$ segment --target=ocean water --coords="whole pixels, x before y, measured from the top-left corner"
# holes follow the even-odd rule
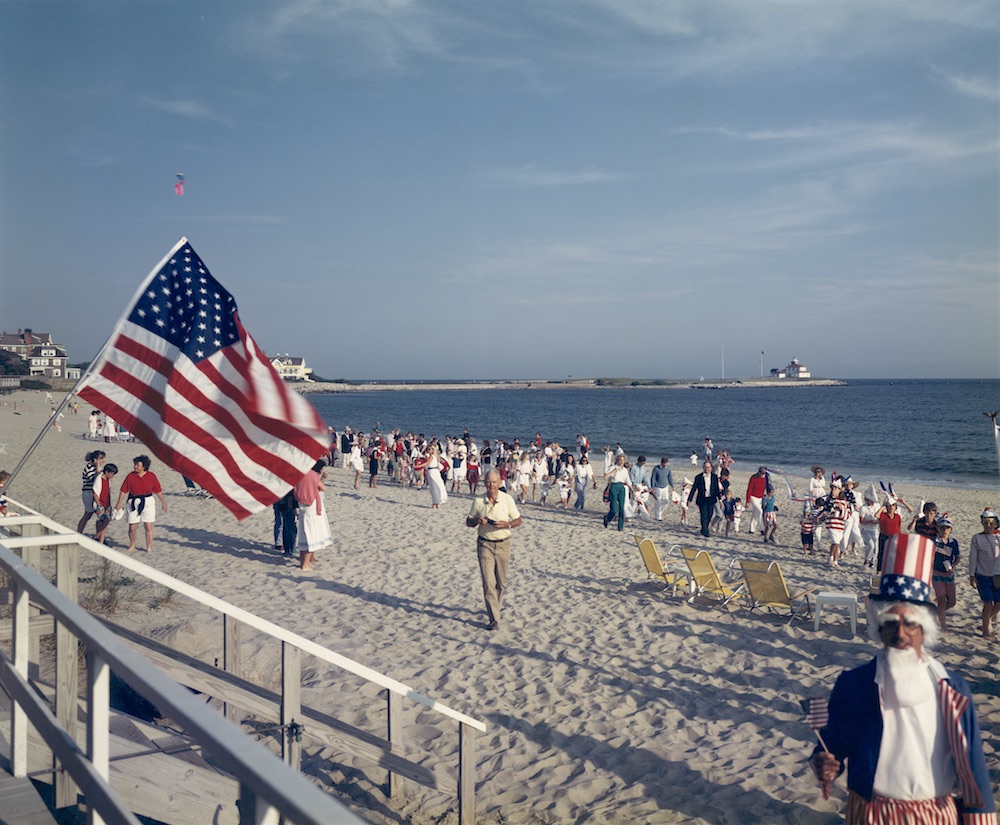
[[[544,441],[554,440],[574,449],[576,434],[584,432],[598,453],[602,445],[620,443],[631,457],[644,453],[653,463],[666,454],[675,468],[690,469],[689,456],[694,449],[701,455],[704,437],[711,437],[717,450],[729,449],[741,471],[761,464],[790,473],[806,475],[812,463],[864,481],[919,482],[1000,490],[1000,479],[991,423],[982,413],[1000,409],[1000,380],[913,381],[853,380],[840,387],[688,389],[651,388],[581,389],[417,390],[319,394],[309,396],[327,423],[341,431],[345,425],[368,432],[380,421],[384,430],[396,428],[436,436],[460,435],[466,426],[477,440],[519,437],[522,444],[540,432]]]

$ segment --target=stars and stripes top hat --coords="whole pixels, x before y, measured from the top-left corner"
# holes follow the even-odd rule
[[[886,545],[881,576],[879,593],[871,597],[874,601],[901,601],[932,606],[931,593],[932,567],[935,548],[932,540],[918,534],[901,533],[890,538]]]

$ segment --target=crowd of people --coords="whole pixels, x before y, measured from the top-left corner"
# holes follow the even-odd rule
[[[90,414],[88,420],[88,431],[85,438],[96,441],[102,440],[106,443],[119,442],[135,442],[135,436],[130,431],[118,424],[112,416],[93,410]],[[78,408],[78,405],[74,404],[74,408]]]
[[[623,531],[628,520],[663,521],[675,507],[681,525],[687,525],[690,505],[697,505],[702,536],[737,536],[746,520],[748,534],[777,545],[779,532],[779,509],[776,492],[779,474],[761,465],[740,492],[734,486],[731,471],[734,462],[727,449],[717,452],[710,438],[704,440],[702,471],[692,479],[682,475],[678,486],[667,455],[651,467],[642,454],[632,463],[621,444],[603,446],[597,468],[591,466],[591,444],[582,432],[571,449],[555,441],[543,442],[540,432],[523,446],[518,438],[477,441],[466,429],[461,436],[440,438],[396,429],[384,432],[379,423],[368,433],[330,429],[331,450],[302,483],[274,504],[274,547],[291,556],[298,546],[300,567],[311,570],[315,552],[331,543],[329,528],[321,531],[323,471],[327,464],[353,470],[356,490],[364,473],[372,489],[382,482],[430,492],[430,508],[439,510],[451,494],[467,493],[475,498],[487,474],[495,474],[498,488],[518,506],[529,504],[586,510],[588,496],[602,487],[603,524]],[[803,555],[825,554],[828,565],[839,570],[850,557],[874,573],[882,570],[886,544],[894,537],[912,532],[925,537],[934,545],[933,577],[938,625],[947,628],[947,611],[956,604],[956,572],[962,551],[951,536],[953,521],[931,501],[914,508],[890,486],[871,484],[859,498],[855,478],[833,474],[828,481],[823,466],[814,466],[807,491],[798,497],[787,484],[792,520],[798,524]],[[105,452],[96,449],[86,455],[82,479],[83,513],[77,528],[81,533],[96,514],[96,539],[105,542],[108,523],[128,500],[129,552],[135,551],[138,525],[143,523],[147,550],[152,550],[153,495],[167,508],[147,456],[136,456],[134,470],[125,477],[116,506],[111,506],[111,485],[118,467],[104,464]],[[982,635],[992,639],[994,619],[1000,611],[1000,523],[992,509],[983,513],[983,531],[974,537],[969,552],[969,579],[983,601]],[[110,418],[91,415],[91,434],[103,432]],[[911,516],[904,528],[900,507]]]
[[[826,473],[822,466],[814,466],[808,489],[797,495],[782,474],[761,465],[738,491],[731,474],[734,460],[727,449],[717,451],[710,438],[692,456],[693,464],[702,461],[701,471],[692,479],[682,474],[677,485],[667,455],[651,466],[643,454],[631,461],[620,443],[604,445],[595,466],[591,466],[591,442],[581,432],[571,448],[537,435],[523,445],[519,438],[477,441],[466,429],[461,436],[440,438],[394,429],[384,433],[379,423],[369,433],[353,432],[348,425],[340,434],[331,429],[330,463],[335,463],[339,454],[343,467],[353,469],[355,489],[367,470],[369,487],[376,487],[379,480],[430,492],[431,507],[438,510],[450,493],[478,494],[480,480],[490,471],[496,472],[500,491],[512,496],[515,504],[587,509],[588,496],[602,489],[603,524],[623,531],[628,520],[664,521],[674,508],[681,525],[687,525],[690,506],[697,505],[701,534],[735,537],[746,523],[746,534],[758,536],[762,542],[778,544],[780,509],[790,510],[787,516],[796,526],[804,555],[823,554],[831,568],[840,569],[851,558],[874,574],[882,569],[886,543],[895,536],[911,532],[927,537],[935,546],[933,582],[938,624],[947,628],[947,610],[956,605],[955,578],[961,552],[951,534],[953,522],[930,501],[914,508],[890,485],[879,490],[873,483],[861,495],[854,477]],[[993,510],[988,510],[970,551],[970,580],[984,601],[982,635],[992,639],[992,621],[1000,611],[1000,534]],[[778,503],[778,485],[788,488],[788,499]],[[903,509],[911,516],[905,525],[899,509]]]
[[[433,507],[438,508],[447,499],[448,493],[477,495],[483,478],[491,470],[498,471],[502,490],[514,496],[519,504],[530,503],[568,507],[572,499],[574,508],[584,510],[588,490],[596,489],[595,475],[589,460],[590,443],[582,433],[577,438],[577,453],[555,442],[542,443],[540,434],[523,447],[518,437],[511,441],[482,439],[481,443],[466,431],[461,436],[440,438],[396,429],[385,433],[377,424],[369,433],[355,432],[347,425],[340,434],[332,429],[329,462],[354,471],[354,488],[358,489],[363,475],[367,474],[369,487],[377,487],[379,480],[415,489],[429,488]]]

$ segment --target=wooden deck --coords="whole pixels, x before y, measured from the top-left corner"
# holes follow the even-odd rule
[[[210,822],[216,825],[239,825],[239,813],[236,802],[239,797],[238,781],[206,761],[192,741],[120,712],[112,711],[109,718],[110,780],[112,786],[135,813],[172,825],[199,825]],[[34,780],[45,785],[52,785],[52,753],[33,729],[28,735],[28,772]],[[34,805],[48,817],[36,819],[40,824],[51,825],[55,822],[30,779],[16,780],[0,772],[0,779],[10,783],[23,783],[19,788],[10,790],[21,805],[21,797],[34,796]],[[28,819],[20,808],[9,811],[4,786],[0,785],[0,825],[34,825],[35,819]],[[0,751],[8,747],[3,731],[9,730],[10,722],[4,696],[0,692]],[[37,690],[51,702],[53,693],[51,685],[36,683]],[[85,702],[79,699],[78,718],[85,720]],[[83,746],[84,730],[81,724],[77,736],[79,746]]]
[[[0,825],[56,825],[56,821],[42,800],[30,779],[13,777],[7,773],[0,772]]]

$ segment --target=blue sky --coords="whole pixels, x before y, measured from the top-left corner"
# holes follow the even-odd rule
[[[755,375],[797,356],[819,375],[834,377],[997,377],[1000,373],[1000,262],[998,258],[998,141],[1000,117],[999,11],[995,2],[724,0],[540,0],[480,2],[369,0],[59,2],[5,0],[0,12],[0,328],[52,331],[80,362],[94,356],[146,274],[183,234],[236,299],[244,323],[264,350],[299,354],[328,378],[446,378],[602,376],[718,377],[724,348],[726,377]],[[177,171],[188,179],[183,198],[172,192]]]

